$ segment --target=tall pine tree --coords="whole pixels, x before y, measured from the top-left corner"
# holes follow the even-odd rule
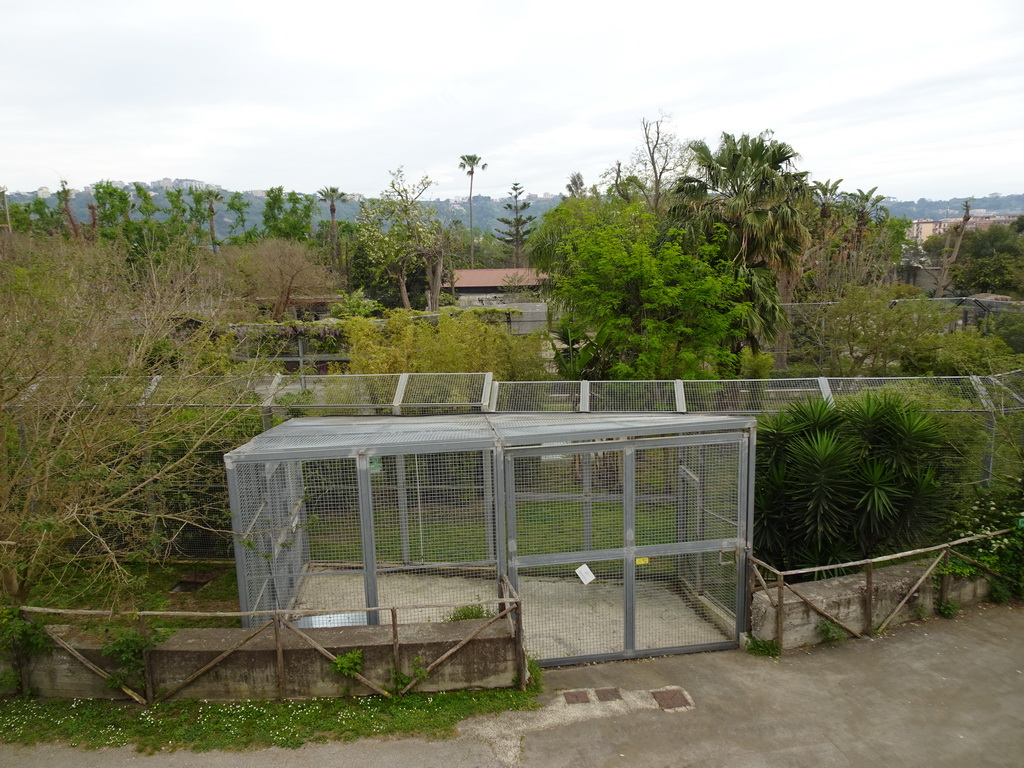
[[[506,203],[503,207],[511,213],[511,218],[500,218],[496,219],[508,228],[496,230],[500,241],[510,246],[512,250],[512,267],[525,267],[525,242],[534,229],[530,225],[537,217],[530,215],[523,215],[532,204],[521,199],[524,189],[517,181],[511,188],[512,202]]]

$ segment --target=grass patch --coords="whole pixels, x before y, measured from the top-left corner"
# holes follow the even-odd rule
[[[844,629],[834,622],[823,617],[818,623],[817,630],[823,641],[823,642],[832,644],[842,642],[848,639],[849,635]]]
[[[57,742],[90,749],[134,745],[140,752],[151,753],[184,749],[200,752],[212,750],[247,750],[271,747],[297,748],[308,742],[349,741],[372,736],[395,735],[440,738],[451,736],[457,723],[471,716],[504,711],[536,709],[535,697],[541,688],[539,669],[532,665],[533,684],[526,690],[463,691],[443,693],[411,693],[393,700],[380,697],[317,699],[302,701],[251,701],[232,703],[217,703],[195,700],[162,703],[146,710],[127,703],[100,700],[67,700],[20,698],[0,698],[0,742],[27,745]]]
[[[773,639],[761,639],[749,634],[747,636],[746,651],[750,654],[755,656],[771,658],[777,658],[781,656],[781,647],[778,641]]]

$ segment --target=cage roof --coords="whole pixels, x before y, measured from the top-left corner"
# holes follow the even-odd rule
[[[338,416],[293,418],[265,432],[225,456],[226,462],[349,457],[360,454],[377,455],[408,453],[434,453],[507,447],[538,446],[613,438],[677,435],[740,430],[755,427],[756,419],[743,416],[664,414],[553,413],[537,414],[499,414],[482,413],[415,417],[375,416]]]

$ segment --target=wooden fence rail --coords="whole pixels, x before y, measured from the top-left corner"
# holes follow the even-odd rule
[[[259,625],[252,628],[230,647],[171,687],[157,694],[153,689],[149,651],[143,653],[144,690],[139,692],[118,680],[116,687],[139,704],[152,705],[168,699],[180,693],[270,628],[273,629],[278,698],[286,698],[286,676],[284,660],[284,636],[289,632],[333,664],[337,657],[293,623],[299,618],[346,613],[385,613],[390,617],[393,667],[398,673],[400,659],[399,612],[429,609],[456,609],[468,606],[495,606],[494,615],[480,625],[474,625],[467,635],[454,643],[423,670],[414,670],[409,683],[393,693],[356,671],[351,676],[376,694],[386,697],[406,694],[422,679],[447,662],[489,627],[500,620],[508,621],[514,640],[517,676],[520,688],[525,690],[528,680],[522,618],[522,601],[506,577],[500,583],[500,598],[462,603],[309,610],[229,612],[169,611],[140,611],[120,613],[108,610],[70,609],[22,606],[18,609],[23,617],[50,615],[112,620],[120,618],[138,621],[140,637],[151,637],[151,621],[191,619],[264,619]],[[116,679],[114,674],[92,662],[45,624],[43,629],[56,645],[95,675],[107,681]]]
[[[788,570],[781,570],[755,557],[748,558],[754,577],[748,580],[751,585],[751,593],[763,592],[775,611],[775,638],[781,650],[784,645],[784,596],[787,589],[795,595],[816,613],[837,625],[851,636],[861,638],[866,634],[884,631],[910,599],[941,564],[948,565],[950,557],[957,557],[992,576],[1016,583],[1014,579],[998,572],[957,551],[954,547],[1009,534],[1013,529],[1004,530],[965,537],[950,542],[889,555],[837,564]],[[859,631],[840,620],[787,582],[787,577],[801,576],[853,569],[861,567],[865,583],[864,612],[864,628]],[[933,553],[939,553],[928,566],[923,574],[877,627],[874,626],[874,587],[875,565]],[[940,593],[940,601],[947,600],[948,578],[944,578]]]

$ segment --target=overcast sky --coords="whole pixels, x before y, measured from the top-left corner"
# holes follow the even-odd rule
[[[177,0],[159,3],[146,0],[7,2],[3,14],[4,85],[0,99],[0,184],[14,191],[56,186],[64,178],[76,189],[100,179],[147,182],[164,177],[201,179],[235,190],[280,186],[309,193],[327,185],[372,196],[387,186],[388,171],[403,165],[408,176],[429,175],[437,184],[430,197],[465,196],[469,182],[457,166],[460,154],[479,154],[489,167],[476,175],[475,192],[501,197],[516,180],[530,192],[560,192],[574,170],[592,184],[616,159],[627,160],[640,141],[640,120],[667,114],[678,137],[716,142],[721,133],[757,133],[768,128],[803,155],[799,166],[820,180],[844,178],[843,189],[878,187],[879,193],[905,199],[1024,193],[1024,5],[1019,0],[846,2],[600,2],[523,1],[415,2]]]

